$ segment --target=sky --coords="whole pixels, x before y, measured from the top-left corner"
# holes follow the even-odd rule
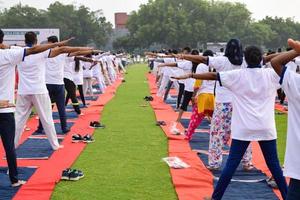
[[[261,19],[268,15],[269,16],[291,17],[300,22],[300,14],[299,10],[300,6],[300,0],[226,0],[233,2],[240,2],[246,4],[248,9],[253,13],[252,17],[257,20]],[[148,0],[61,0],[59,1],[66,4],[71,3],[78,5],[84,5],[94,10],[102,9],[105,16],[113,25],[114,23],[114,12],[125,12],[130,13],[130,12],[138,9],[140,5],[148,2]],[[34,7],[42,9],[46,9],[49,5],[58,0],[0,0],[0,8],[8,8],[20,2]]]

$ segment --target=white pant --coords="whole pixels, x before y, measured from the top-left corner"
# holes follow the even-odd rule
[[[59,144],[53,120],[52,113],[51,101],[49,95],[50,94],[38,94],[34,95],[18,95],[16,106],[16,110],[15,117],[16,123],[15,146],[17,147],[21,138],[24,128],[25,125],[31,113],[33,106],[34,106],[40,119],[43,126],[45,132],[52,148],[56,151],[59,147]]]
[[[93,95],[93,91],[92,82],[93,81],[92,78],[84,78],[83,87],[83,91],[85,96],[86,96],[89,89],[89,94],[92,95]]]

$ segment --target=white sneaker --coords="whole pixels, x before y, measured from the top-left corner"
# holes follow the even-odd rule
[[[23,185],[26,184],[26,181],[20,180],[18,182],[11,185],[13,187],[18,187]]]

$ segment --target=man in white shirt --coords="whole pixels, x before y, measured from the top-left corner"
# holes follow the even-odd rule
[[[293,70],[288,70],[289,66],[285,66],[288,62],[292,60],[296,57],[300,55],[300,41],[294,41],[290,39],[288,42],[290,47],[292,47],[296,50],[285,52],[271,60],[271,64],[277,74],[281,76],[280,83],[289,100],[288,121],[288,125],[287,140],[285,157],[284,166],[284,175],[290,178],[290,182],[288,191],[287,200],[296,200],[300,199],[300,147],[299,149],[300,141],[300,136],[299,132],[300,128],[300,108],[299,104],[300,98],[300,75]]]
[[[66,52],[61,49],[51,49],[53,50],[48,50],[39,54],[29,56],[25,58],[23,62],[18,65],[19,79],[18,91],[18,95],[16,107],[16,125],[15,146],[18,146],[23,132],[24,127],[33,107],[34,106],[43,125],[46,134],[53,150],[56,150],[63,147],[59,145],[58,140],[56,133],[52,116],[52,108],[51,103],[46,85],[45,77],[46,63],[46,59],[54,57]],[[37,42],[37,38],[35,32],[27,32],[25,35],[25,42],[28,47],[35,46]],[[52,47],[60,46],[59,43],[54,43]]]
[[[15,67],[23,61],[25,57],[34,54],[40,53],[49,49],[57,46],[61,46],[65,45],[68,41],[64,41],[55,45],[52,44],[40,45],[30,48],[8,49],[0,50],[0,105],[0,132],[2,141],[6,154],[9,170],[9,176],[13,187],[18,187],[26,182],[18,180],[17,164],[16,157],[14,141],[15,137],[15,120],[14,115],[15,109],[12,105],[14,104],[15,100],[15,94],[14,90],[15,86]],[[4,35],[2,30],[0,30],[0,42],[2,45]]]
[[[60,119],[62,133],[66,133],[70,131],[68,127],[67,126],[67,119],[65,109],[65,98],[64,75],[64,68],[66,64],[66,57],[69,55],[66,53],[70,53],[83,50],[88,50],[91,48],[81,47],[65,47],[64,50],[65,53],[63,53],[57,56],[52,58],[48,58],[46,61],[45,79],[47,90],[48,90],[51,101],[52,104],[56,103]],[[59,41],[58,40],[57,36],[50,36],[48,39],[48,43],[56,43]],[[37,131],[35,132],[42,133],[43,131],[43,127],[41,121],[39,121],[39,125]]]

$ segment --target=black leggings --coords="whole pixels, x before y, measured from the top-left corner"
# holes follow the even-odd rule
[[[77,85],[77,87],[79,91],[81,100],[84,106],[86,106],[85,98],[83,90],[83,85]]]
[[[182,103],[180,109],[184,111],[187,111],[187,107],[188,107],[190,101],[191,101],[193,94],[193,92],[185,91],[184,90],[184,95]]]
[[[67,92],[65,104],[66,106],[68,103],[69,99],[71,99],[72,103],[74,109],[77,114],[81,114],[80,107],[79,108],[79,103],[76,96],[76,86],[73,81],[70,80],[66,78],[64,78],[64,80],[65,88]]]
[[[286,97],[285,93],[282,89],[278,89],[277,92],[278,97],[280,101],[280,104],[284,104],[285,99]]]
[[[185,86],[184,83],[179,83],[179,90],[177,100],[177,107],[175,108],[179,109],[181,104],[182,97],[184,93]]]

